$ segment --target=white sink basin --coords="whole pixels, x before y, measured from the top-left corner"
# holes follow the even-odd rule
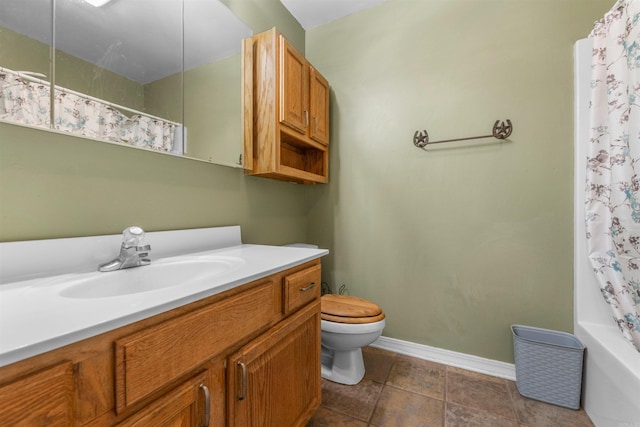
[[[215,256],[203,256],[201,257],[181,257],[175,260],[167,259],[153,262],[149,265],[110,272],[91,274],[72,281],[60,291],[59,295],[66,298],[87,299],[92,299],[112,297],[156,291],[167,288],[179,286],[196,281],[204,281],[235,269],[245,263],[242,258]]]

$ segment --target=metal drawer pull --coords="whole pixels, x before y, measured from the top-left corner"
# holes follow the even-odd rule
[[[302,292],[307,291],[312,289],[317,285],[315,284],[317,283],[313,282],[311,284],[305,287],[298,289]]]
[[[238,400],[244,400],[246,396],[247,388],[247,378],[246,365],[238,360],[237,364],[241,367],[242,371],[241,386],[241,392],[239,396],[238,395]]]
[[[204,411],[204,423],[201,427],[209,427],[210,415],[210,393],[208,387],[203,384],[200,384],[199,387],[204,393],[205,400]]]

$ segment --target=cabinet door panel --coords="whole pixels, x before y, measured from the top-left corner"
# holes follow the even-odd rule
[[[319,73],[315,69],[311,68],[310,81],[310,114],[311,118],[310,129],[310,137],[315,140],[325,145],[329,143],[329,96],[330,90],[328,81]]]
[[[0,426],[14,427],[21,426],[56,426],[65,427],[72,424],[73,410],[73,375],[71,362],[64,362],[60,364],[33,374],[0,387],[0,401],[3,405],[0,409]]]
[[[309,100],[308,96],[309,74],[309,66],[305,58],[296,51],[285,38],[280,35],[280,122],[294,129],[303,135],[306,134],[309,121]]]
[[[230,405],[229,418],[230,426],[260,426],[264,427],[283,426],[304,426],[320,403],[321,388],[320,367],[320,301],[316,300],[236,353],[229,361],[228,389],[230,393],[228,400]]]
[[[159,427],[191,427],[204,424],[204,418],[205,394],[202,390],[201,386],[206,386],[206,374],[202,373],[179,386],[151,404],[117,425],[119,427],[146,427],[150,426]]]

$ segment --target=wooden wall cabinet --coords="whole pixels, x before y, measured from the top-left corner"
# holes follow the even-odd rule
[[[301,183],[328,183],[329,107],[329,83],[275,28],[243,41],[243,88],[244,164],[248,174]]]
[[[89,339],[0,368],[0,426],[182,426],[304,426],[320,403],[320,260],[314,260],[288,270]]]

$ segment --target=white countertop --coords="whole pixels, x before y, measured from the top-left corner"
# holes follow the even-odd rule
[[[146,266],[106,273],[88,272],[50,276],[0,285],[0,367],[53,349],[97,335],[227,290],[324,256],[329,252],[324,249],[239,244],[239,245],[155,260],[151,263],[168,262],[186,257],[229,257],[236,260],[232,268],[213,277],[191,279],[177,285],[145,292],[114,296],[91,298],[71,298],[64,296],[64,291],[79,281],[103,275],[111,275],[116,281],[119,275],[130,274],[134,269],[143,272]]]

